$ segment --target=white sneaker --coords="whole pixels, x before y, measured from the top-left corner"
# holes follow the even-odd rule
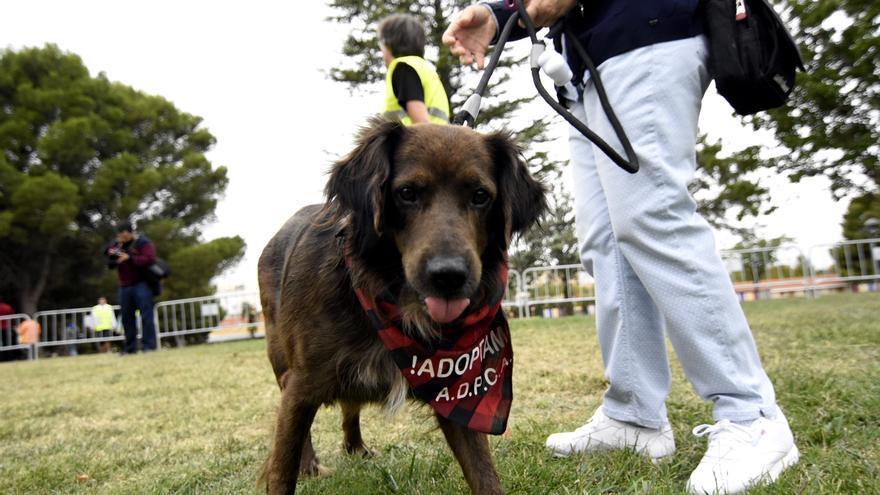
[[[600,451],[630,449],[647,456],[655,462],[674,453],[675,445],[672,430],[668,422],[659,429],[646,428],[618,421],[604,415],[600,407],[588,422],[573,432],[556,433],[549,436],[546,441],[546,445],[557,457],[566,457],[572,454]]]
[[[692,432],[699,437],[709,435],[708,449],[698,466],[691,475],[687,485],[688,492],[692,494],[732,494],[741,492],[754,485],[773,482],[777,479],[782,471],[798,462],[799,454],[786,418],[780,413],[777,419],[759,418],[749,425],[745,426],[722,420],[713,425],[699,425]]]

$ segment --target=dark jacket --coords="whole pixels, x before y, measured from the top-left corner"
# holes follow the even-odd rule
[[[15,314],[15,312],[12,306],[4,302],[0,301],[0,317]],[[0,330],[10,330],[12,327],[13,321],[9,320],[2,320],[0,323]],[[2,336],[3,339],[11,338],[6,336]]]
[[[156,262],[156,255],[155,248],[151,241],[144,235],[139,235],[135,240],[125,243],[120,246],[117,242],[113,242],[106,248],[105,253],[108,257],[108,266],[111,268],[116,268],[118,272],[119,284],[122,287],[130,286],[142,282],[148,282],[145,273],[146,269]],[[123,263],[119,263],[110,253],[115,247],[127,253],[131,257]]]
[[[698,0],[588,0],[579,3],[560,22],[577,37],[596,66],[610,58],[644,46],[696,36],[703,33],[702,21],[696,13]],[[489,6],[497,18],[499,34],[512,12],[506,9],[503,2],[489,2]],[[578,82],[582,79],[585,67],[573,50],[568,50],[567,59]],[[512,40],[527,36],[525,30],[517,27],[512,34]],[[554,44],[561,53],[562,31],[554,37]]]

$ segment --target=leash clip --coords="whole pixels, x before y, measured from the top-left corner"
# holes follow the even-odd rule
[[[462,110],[456,114],[453,120],[453,124],[458,125],[465,125],[474,129],[476,119],[479,114],[481,102],[481,95],[474,93],[469,96],[469,97],[463,106]]]

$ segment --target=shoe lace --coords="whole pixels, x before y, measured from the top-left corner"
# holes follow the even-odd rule
[[[709,435],[709,441],[710,445],[718,441],[727,439],[747,443],[751,443],[754,435],[753,430],[749,427],[730,422],[729,420],[722,420],[714,424],[701,424],[692,429],[692,433],[698,437]]]

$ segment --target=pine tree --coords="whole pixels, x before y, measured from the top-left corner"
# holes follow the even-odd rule
[[[852,201],[844,222],[844,233],[849,239],[867,236],[864,223],[872,219],[880,207],[880,117],[880,72],[877,68],[880,57],[880,4],[875,0],[776,0],[776,7],[785,17],[801,50],[807,68],[806,72],[798,74],[797,83],[788,105],[744,119],[755,128],[772,131],[782,151],[771,163],[778,172],[787,174],[794,183],[806,177],[823,176],[830,180],[831,194],[835,200],[847,199]]]
[[[143,94],[123,84],[109,81],[103,74],[91,76],[79,57],[48,44],[45,48],[0,51],[0,253],[0,294],[18,302],[17,309],[29,313],[41,308],[90,305],[99,294],[115,300],[115,274],[107,270],[101,253],[103,246],[115,237],[114,225],[123,219],[132,221],[153,240],[159,255],[167,259],[177,275],[170,281],[165,296],[202,295],[210,288],[210,279],[243,255],[244,243],[238,236],[202,243],[199,228],[212,217],[217,201],[228,181],[225,167],[213,167],[204,155],[216,141],[198,117],[180,111],[164,98]],[[192,265],[202,268],[196,273],[188,273]]]
[[[534,109],[526,106],[537,97],[507,98],[505,94],[512,77],[528,77],[525,60],[505,54],[501,59],[489,89],[490,97],[484,99],[477,123],[480,129],[510,126],[520,141],[528,144],[526,158],[534,174],[551,186],[553,207],[543,229],[536,229],[514,245],[512,257],[516,264],[526,266],[530,263],[577,263],[577,244],[574,232],[572,198],[561,185],[561,172],[566,162],[551,159],[544,144],[564,137],[549,134],[550,110],[542,114],[549,116],[536,120],[533,115]],[[434,64],[450,100],[453,113],[460,108],[475,86],[479,76],[472,68],[462,66],[441,43],[442,35],[456,12],[473,3],[469,1],[399,0],[384,2],[364,0],[333,0],[328,3],[336,12],[329,20],[351,26],[351,31],[342,48],[345,63],[329,70],[331,79],[348,85],[353,92],[376,91],[386,75],[376,34],[378,22],[387,15],[397,12],[410,13],[422,19],[426,28],[426,58]],[[720,144],[707,144],[702,139],[698,151],[699,170],[690,191],[699,192],[699,208],[713,226],[742,234],[751,230],[743,226],[746,219],[773,211],[765,205],[770,196],[750,174],[765,164],[758,161],[756,147],[741,155],[720,159]],[[736,210],[736,222],[727,217],[730,209]],[[515,123],[530,122],[526,127],[518,129]]]

